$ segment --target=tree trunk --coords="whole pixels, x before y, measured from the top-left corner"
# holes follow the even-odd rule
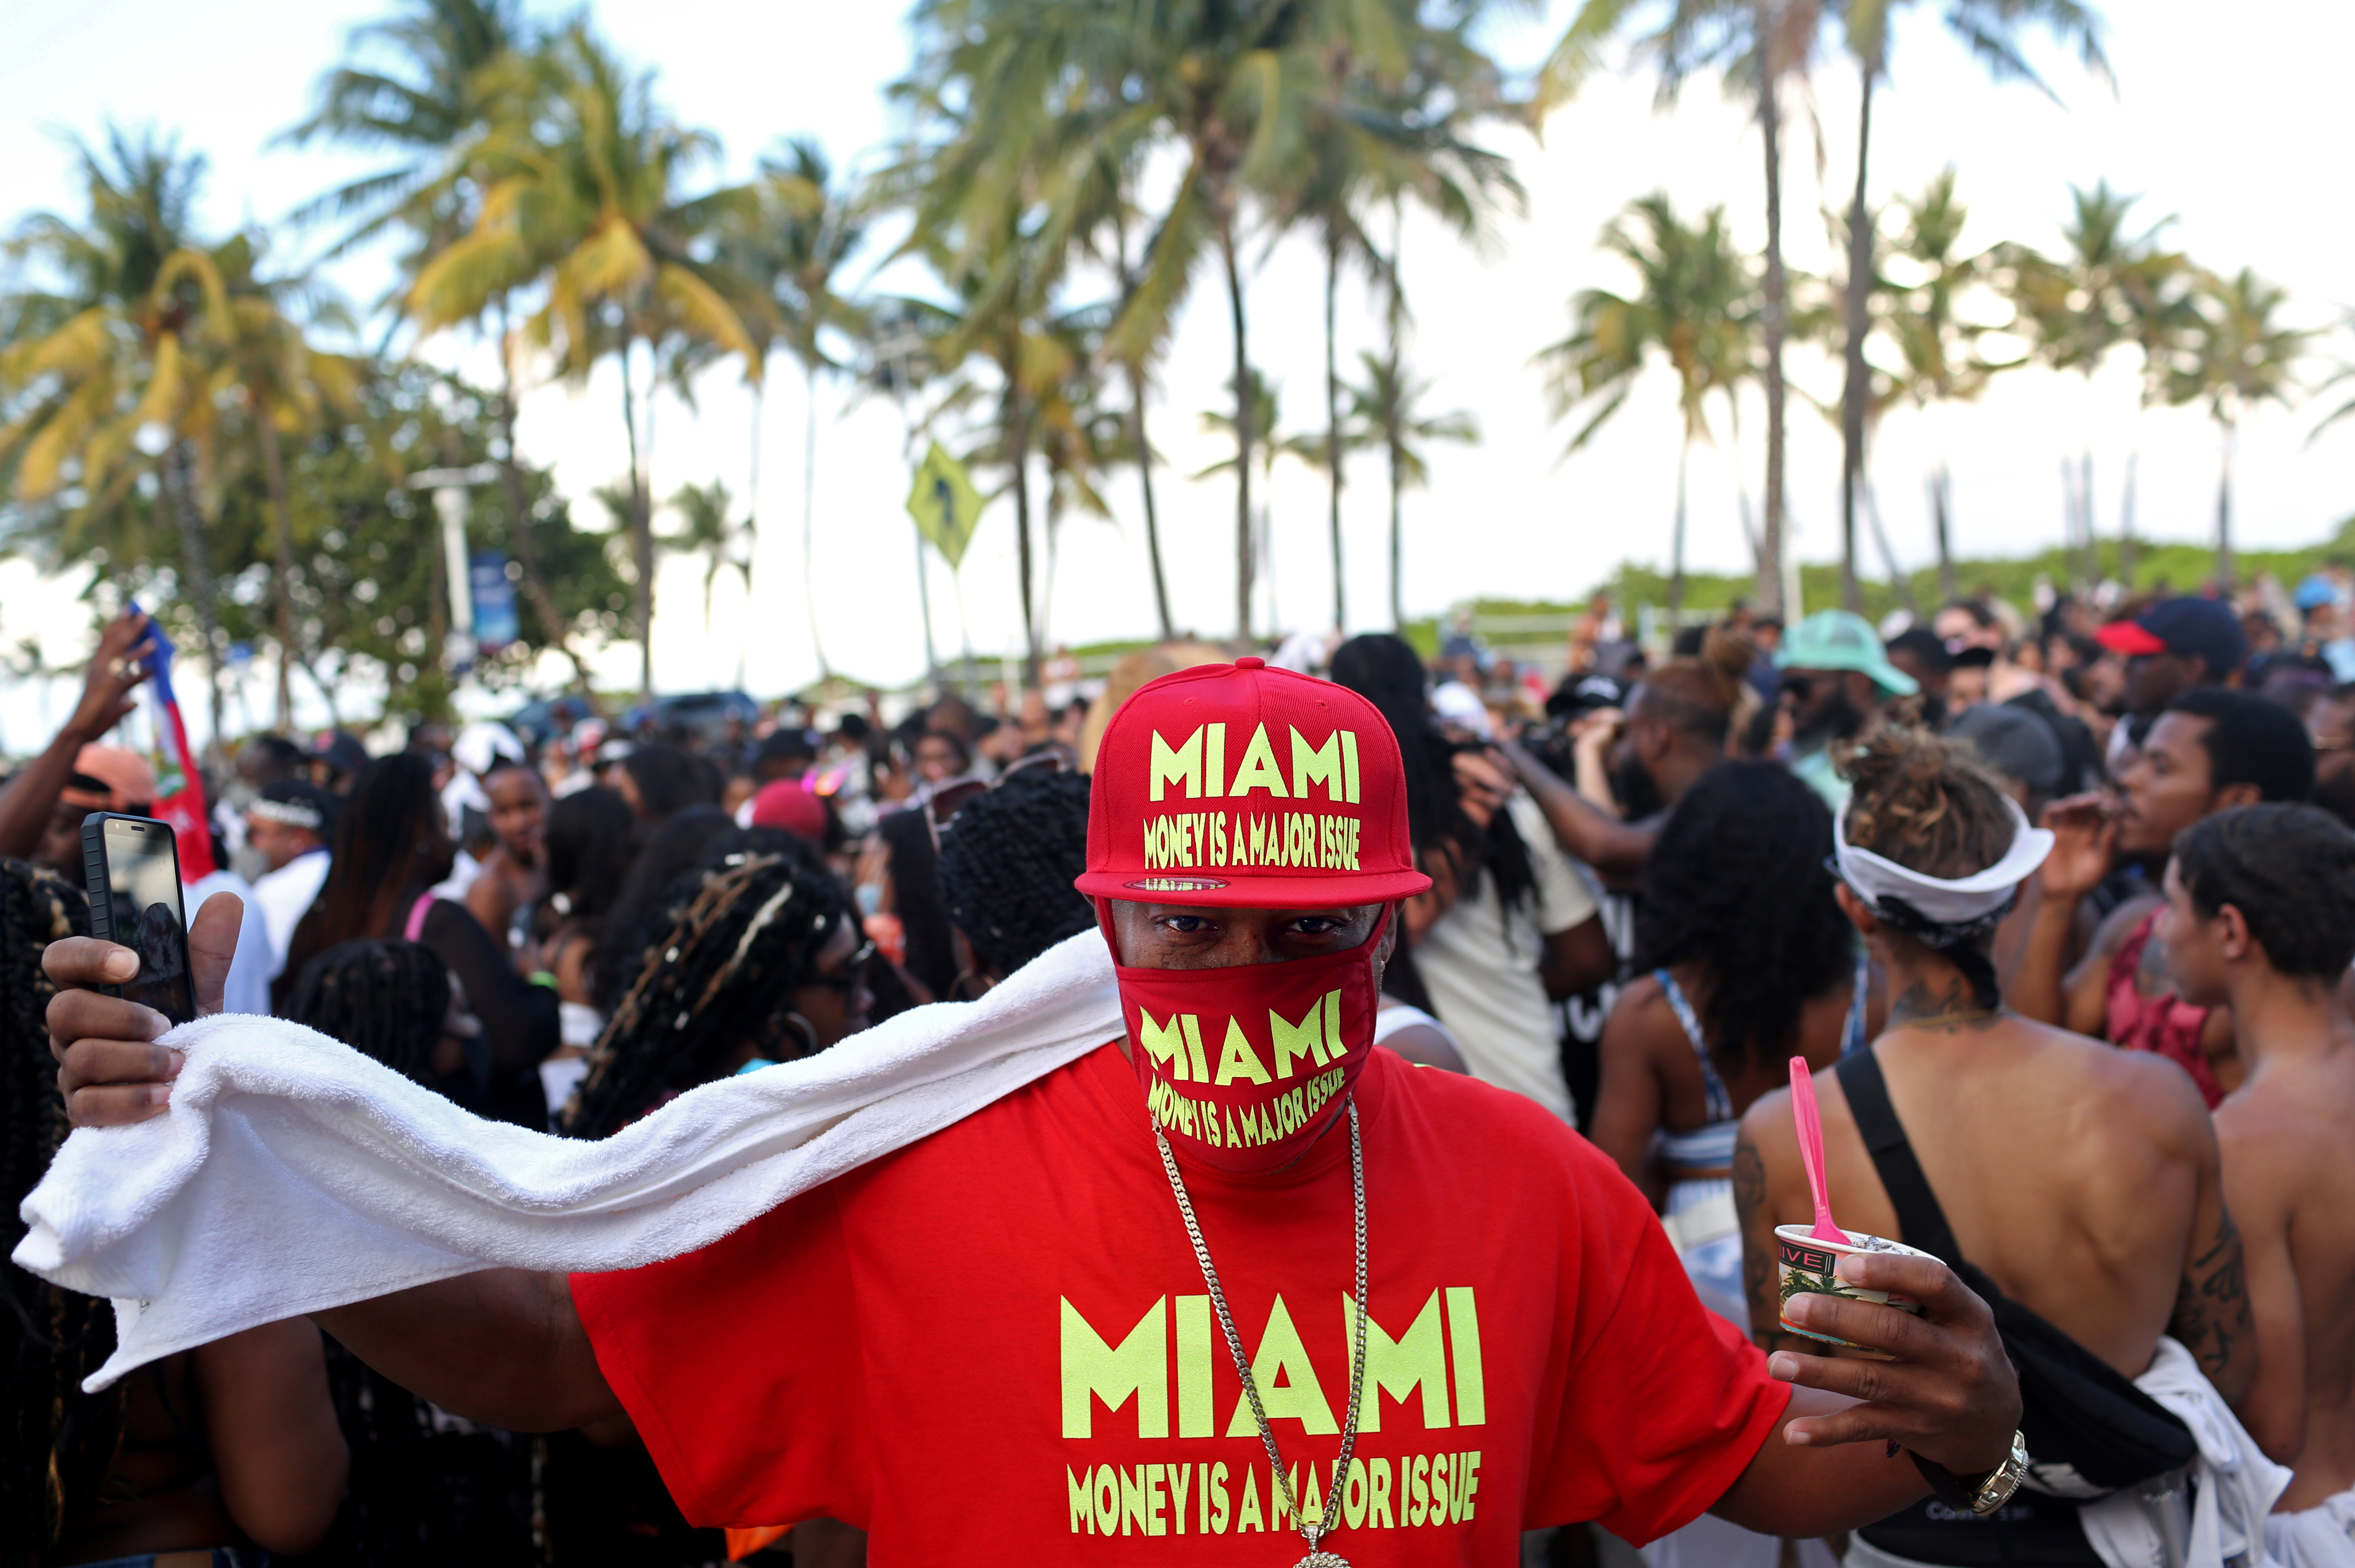
[[[1131,391],[1130,422],[1141,492],[1158,634],[1163,642],[1173,640],[1175,635],[1157,525],[1157,512],[1152,470],[1152,459],[1146,429],[1146,379],[1141,364],[1131,359],[1124,366]]]
[[[2090,589],[2098,579],[2099,573],[2094,475],[2094,458],[2090,443],[2081,455],[2079,483],[2080,508],[2080,548],[2078,571],[2080,581]]]
[[[1675,510],[1672,527],[1670,581],[1668,590],[1668,607],[1672,626],[1678,624],[1686,592],[1685,551],[1687,527],[1687,483],[1689,453],[1692,439],[1690,427],[1688,423],[1679,447]]]
[[[1766,210],[1765,261],[1762,313],[1766,437],[1765,488],[1756,593],[1763,612],[1796,619],[1803,607],[1785,604],[1783,565],[1785,548],[1785,500],[1784,481],[1785,390],[1783,357],[1786,330],[1787,279],[1780,240],[1781,204],[1780,126],[1776,63],[1770,59],[1761,74],[1759,112],[1764,147]],[[1772,0],[1758,0],[1756,10],[1762,41],[1771,39],[1774,27]]]
[[[1384,433],[1388,462],[1390,512],[1390,585],[1391,621],[1394,632],[1403,636],[1405,624],[1402,604],[1402,528],[1403,440],[1401,402],[1404,395],[1404,369],[1402,360],[1402,202],[1393,199],[1393,247],[1389,264],[1390,283],[1387,315],[1387,348],[1391,386],[1384,402]]]
[[[2235,567],[2232,531],[2232,490],[2236,430],[2234,421],[2228,419],[2220,421],[2222,438],[2216,518],[2215,579],[2220,589],[2229,592],[2234,584]]]
[[[282,735],[288,731],[292,719],[291,676],[290,662],[294,643],[294,613],[292,597],[293,567],[291,507],[278,432],[267,409],[257,405],[252,410],[264,461],[265,477],[273,517],[274,548],[272,593],[279,650],[274,731]]]
[[[814,577],[815,466],[817,445],[817,416],[816,412],[817,370],[814,362],[805,361],[807,410],[805,432],[804,524],[803,528],[805,598],[809,630],[822,681],[831,677],[830,666],[824,650],[817,620]]]
[[[509,542],[521,574],[524,593],[541,624],[548,643],[570,662],[576,683],[592,712],[602,713],[587,669],[578,653],[570,646],[569,635],[541,572],[531,531],[531,518],[515,431],[516,396],[512,360],[511,332],[505,298],[499,302],[499,349],[501,378],[495,425],[503,446],[500,461],[503,492],[508,504]]]
[[[1327,269],[1325,296],[1325,361],[1327,426],[1327,452],[1329,497],[1329,530],[1334,578],[1334,627],[1346,633],[1347,625],[1341,508],[1344,475],[1339,413],[1340,394],[1337,358],[1337,299],[1341,260],[1338,231],[1329,223],[1327,227]]]
[[[1951,549],[1951,480],[1946,464],[1942,461],[1931,476],[1928,487],[1937,559],[1939,591],[1942,603],[1955,603],[1960,597],[1957,573]]]
[[[209,731],[207,750],[217,758],[224,754],[221,732],[222,695],[219,666],[221,656],[215,581],[185,443],[176,440],[166,457],[165,484],[172,492],[180,529],[190,598],[194,600],[205,642],[205,660],[208,680]]]
[[[1237,448],[1237,644],[1247,652],[1252,645],[1252,602],[1254,585],[1255,553],[1252,539],[1251,484],[1254,437],[1242,281],[1235,246],[1231,216],[1223,216],[1220,224],[1220,246],[1229,290],[1233,347],[1233,381]]]
[[[2122,496],[2119,538],[2119,581],[2131,592],[2137,563],[2137,548],[2135,531],[2135,512],[2138,451],[2131,451],[2128,457]]]
[[[1900,603],[1906,611],[1918,617],[1919,604],[1910,576],[1902,571],[1893,551],[1878,509],[1877,497],[1868,478],[1861,485],[1863,508],[1890,582]]]
[[[743,527],[746,551],[739,568],[747,598],[746,635],[739,637],[736,689],[744,689],[752,612],[752,569],[757,551],[757,524],[765,379],[765,366],[762,376],[751,383],[751,439],[748,456],[747,512]],[[922,545],[920,534],[918,564],[922,589]],[[928,613],[925,624],[928,645],[931,634]],[[933,673],[933,667],[928,659],[927,678]]]
[[[1851,612],[1860,611],[1862,600],[1857,561],[1857,517],[1862,484],[1870,385],[1864,342],[1868,332],[1872,248],[1871,219],[1867,203],[1868,162],[1875,71],[1870,61],[1861,67],[1859,137],[1856,180],[1849,213],[1845,347],[1846,376],[1842,411],[1843,472],[1842,491],[1842,604]]]
[[[1028,419],[1018,379],[1018,369],[1009,357],[999,366],[1007,384],[1002,412],[1002,442],[1006,451],[1017,514],[1019,595],[1025,642],[1024,676],[1026,686],[1035,688],[1040,684],[1041,662],[1034,599],[1034,571],[1028,468]]]
[[[651,636],[654,604],[655,551],[640,446],[635,393],[631,359],[632,339],[626,332],[622,338],[620,356],[630,473],[630,521],[633,559],[635,576],[634,603],[641,649],[640,699],[643,703],[652,703],[654,693],[651,652]]]

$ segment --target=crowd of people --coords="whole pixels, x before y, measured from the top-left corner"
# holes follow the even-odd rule
[[[2303,583],[2286,603],[2161,597],[2102,615],[2063,597],[2033,619],[1989,595],[1898,625],[1827,610],[1787,624],[1739,608],[1646,650],[1598,612],[1556,686],[1533,682],[1461,627],[1429,658],[1397,635],[1295,640],[1273,656],[1362,699],[1395,740],[1402,827],[1418,891],[1354,940],[1380,946],[1373,1038],[1406,1063],[1488,1084],[1591,1142],[1651,1207],[1700,1305],[1767,1350],[1805,1351],[1841,1337],[1780,1285],[1778,1232],[1820,1218],[1793,1121],[1790,1062],[1804,1058],[1821,1104],[1823,1180],[1842,1225],[1934,1254],[1987,1304],[2020,1382],[2027,1481],[1985,1516],[1941,1492],[1847,1535],[1797,1539],[1703,1515],[1642,1544],[1653,1565],[2120,1564],[2147,1519],[2196,1522],[2225,1483],[2212,1433],[2246,1431],[2241,1486],[2270,1459],[2292,1474],[2214,1560],[2355,1564],[2355,621],[2343,572]],[[243,901],[216,1006],[303,1022],[481,1116],[578,1139],[605,1139],[701,1085],[809,1058],[911,1008],[981,998],[1061,942],[1101,927],[1120,951],[1117,910],[1077,890],[1106,854],[1099,768],[1116,713],[1147,683],[1230,655],[1180,645],[1128,656],[1098,688],[823,709],[787,700],[751,721],[626,731],[581,709],[540,728],[419,723],[400,736],[250,737],[212,780],[214,874],[186,891],[190,917],[222,891]],[[242,1562],[693,1564],[739,1559],[863,1562],[864,1536],[830,1518],[762,1530],[702,1528],[630,1411],[552,1434],[507,1431],[433,1403],[302,1317],[156,1361],[101,1395],[79,1392],[115,1338],[105,1307],[8,1265],[1,1531],[9,1563]],[[0,792],[5,1197],[13,1215],[73,1122],[44,1019],[43,948],[83,933],[81,818],[154,808],[155,767],[113,734],[138,698],[138,625],[108,625],[74,717]],[[1592,1562],[1614,1545],[1581,1527],[1530,1534],[1527,1561]],[[2168,1564],[2210,1561],[2164,1529]]]

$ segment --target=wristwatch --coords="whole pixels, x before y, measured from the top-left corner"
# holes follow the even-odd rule
[[[2026,1474],[2029,1458],[2022,1435],[2016,1429],[2006,1458],[1992,1470],[1977,1477],[1959,1476],[1908,1449],[1907,1453],[1939,1500],[1955,1509],[1984,1517],[1998,1510],[2009,1499]]]

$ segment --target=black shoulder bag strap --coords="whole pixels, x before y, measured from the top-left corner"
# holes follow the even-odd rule
[[[2032,1458],[2031,1483],[2067,1497],[2094,1496],[2162,1474],[2189,1463],[2196,1451],[2189,1432],[2169,1412],[2031,1308],[2005,1296],[1992,1279],[1966,1261],[1898,1118],[1873,1049],[1869,1047],[1841,1059],[1835,1071],[1898,1219],[1902,1240],[1943,1259],[1965,1285],[1987,1301],[2019,1380],[2024,1405],[2021,1428]]]
[[[1842,1057],[1835,1069],[1861,1138],[1872,1158],[1898,1219],[1901,1235],[1906,1243],[1935,1255],[1961,1274],[1964,1265],[1959,1247],[1944,1211],[1923,1174],[1890,1098],[1885,1078],[1870,1046]]]

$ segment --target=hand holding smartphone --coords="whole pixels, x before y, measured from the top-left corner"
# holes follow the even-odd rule
[[[141,964],[137,976],[127,984],[101,988],[155,1009],[175,1025],[194,1020],[196,1009],[175,834],[169,824],[155,819],[112,813],[91,813],[83,821],[83,840],[87,891],[91,910],[93,936],[133,949]]]

